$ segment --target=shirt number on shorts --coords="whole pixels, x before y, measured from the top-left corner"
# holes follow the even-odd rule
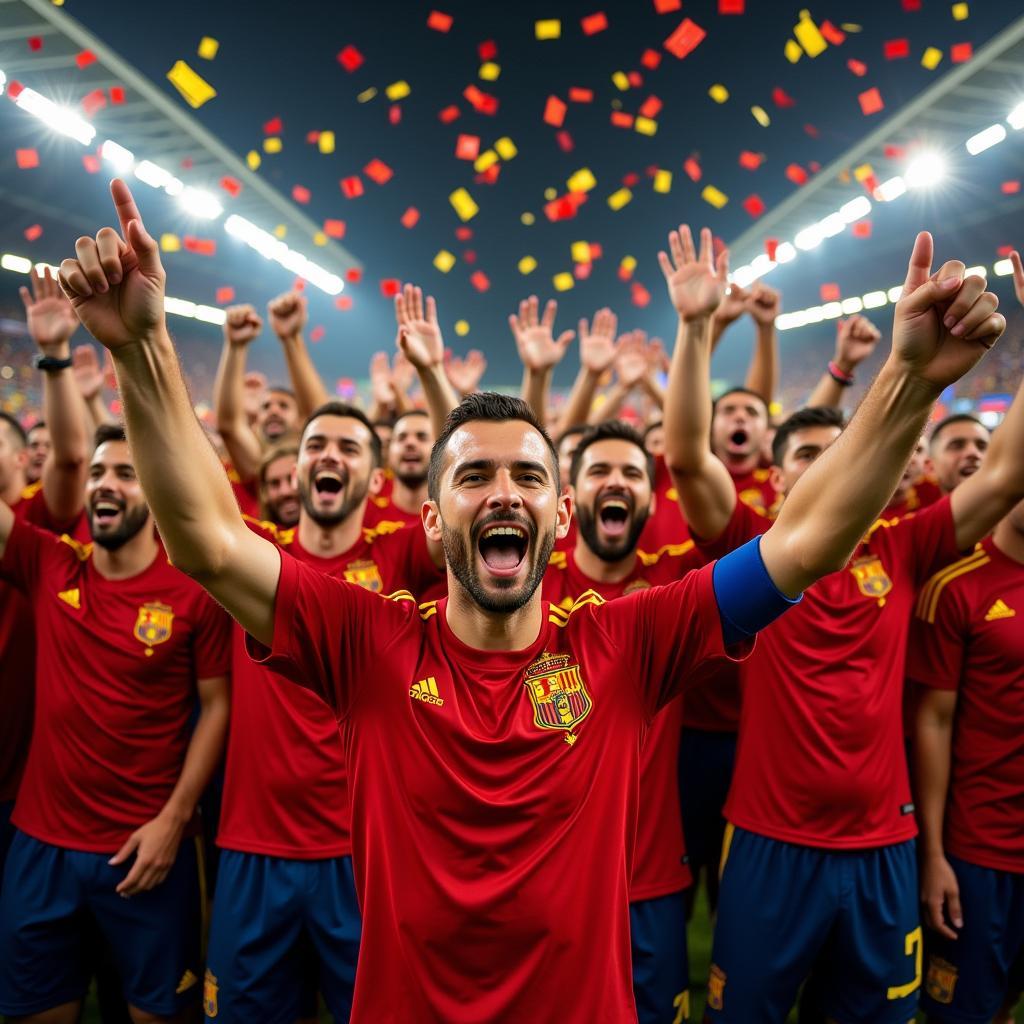
[[[908,957],[913,955],[915,959],[915,975],[912,981],[904,985],[892,986],[887,989],[887,1000],[894,1000],[902,999],[920,988],[922,977],[922,961],[923,957],[922,940],[922,930],[920,925],[905,937],[905,953]]]
[[[689,994],[688,990],[683,990],[673,999],[673,1006],[677,1008],[677,1012],[673,1020],[672,1024],[684,1024],[684,1022],[689,1021]]]

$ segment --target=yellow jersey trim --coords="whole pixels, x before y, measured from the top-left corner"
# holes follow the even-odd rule
[[[955,579],[989,563],[991,559],[983,548],[978,547],[971,554],[951,564],[933,575],[923,587],[918,597],[914,613],[916,617],[930,624],[934,623],[940,597],[946,587]]]

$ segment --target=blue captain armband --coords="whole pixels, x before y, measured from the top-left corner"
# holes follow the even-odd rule
[[[790,599],[779,590],[766,569],[760,550],[760,537],[756,537],[718,560],[714,566],[712,580],[720,617],[725,645],[730,646],[747,640],[801,600],[802,596]]]

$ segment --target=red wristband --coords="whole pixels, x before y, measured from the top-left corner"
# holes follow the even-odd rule
[[[836,382],[844,386],[851,386],[854,382],[854,376],[843,371],[834,360],[830,360],[828,364],[828,372]]]

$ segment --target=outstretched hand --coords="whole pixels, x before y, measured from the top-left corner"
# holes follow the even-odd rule
[[[713,258],[712,233],[707,227],[701,230],[699,256],[695,249],[690,228],[683,223],[678,231],[672,230],[668,235],[671,258],[663,251],[658,252],[659,263],[665,278],[670,298],[681,319],[686,321],[709,316],[718,308],[726,291],[728,272],[728,250],[722,250],[716,262]]]
[[[96,349],[90,344],[83,344],[75,347],[72,353],[72,371],[76,385],[83,399],[90,401],[101,393],[104,383],[104,372],[100,365]]]
[[[617,315],[608,308],[602,308],[594,314],[592,325],[584,318],[579,321],[578,328],[580,362],[584,369],[596,375],[604,373],[615,361],[617,350],[615,337],[617,328]]]
[[[540,371],[551,369],[561,361],[575,333],[571,330],[563,331],[556,340],[552,334],[557,311],[557,302],[553,299],[546,304],[543,315],[539,315],[539,303],[536,296],[532,296],[520,302],[518,315],[514,314],[509,315],[509,324],[515,339],[520,359],[529,370]]]
[[[845,373],[850,373],[865,359],[873,353],[881,337],[881,333],[875,325],[864,316],[856,314],[838,323],[835,353],[835,362]]]
[[[225,311],[224,335],[227,342],[233,347],[245,347],[258,337],[263,325],[262,319],[256,312],[254,306],[247,304],[230,306]]]
[[[397,342],[400,350],[417,370],[435,367],[442,364],[444,356],[444,342],[438,321],[435,299],[427,295],[425,303],[421,288],[407,283],[395,297],[395,309],[398,332]]]
[[[82,236],[76,242],[76,258],[63,260],[60,267],[58,280],[81,322],[93,337],[111,350],[123,348],[162,329],[165,323],[164,298],[166,274],[160,260],[158,243],[147,233],[129,187],[119,179],[113,179],[110,188],[121,229],[121,234],[109,227],[101,228],[95,237]]]
[[[295,291],[290,291],[275,298],[268,303],[268,315],[271,328],[280,340],[285,341],[300,334],[308,319],[308,302],[305,296]]]
[[[1014,286],[1016,296],[1019,302],[1024,306],[1024,266],[1022,262],[1020,254],[1016,249],[1010,252],[1010,258],[1013,271]]]
[[[19,291],[26,313],[29,335],[44,354],[65,345],[79,325],[79,320],[69,300],[62,292],[49,267],[45,267],[42,275],[34,268],[30,276],[32,290],[22,286]]]
[[[469,351],[465,358],[452,355],[449,349],[445,352],[445,370],[450,384],[456,391],[464,396],[476,391],[487,366],[487,360],[481,351],[473,349]]]
[[[985,278],[964,275],[966,265],[959,261],[949,261],[932,274],[933,240],[929,233],[921,231],[916,240],[901,298],[896,304],[893,333],[892,356],[910,375],[940,391],[966,374],[998,340],[1006,326],[1004,317],[996,312],[998,301],[996,295],[985,290]]]

